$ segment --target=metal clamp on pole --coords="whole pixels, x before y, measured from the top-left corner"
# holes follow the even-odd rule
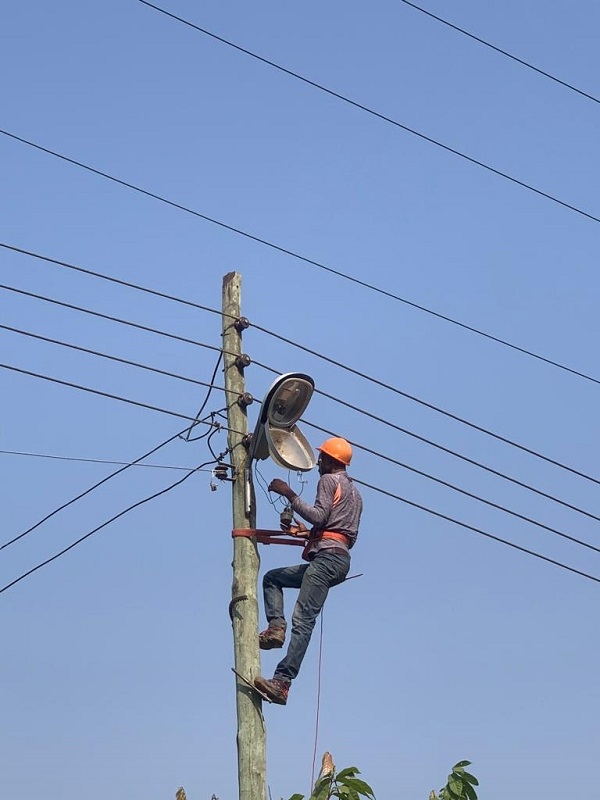
[[[279,544],[297,546],[305,547],[306,541],[303,537],[287,536],[280,531],[275,531],[262,529],[242,528],[237,528],[232,530],[232,537],[254,537],[256,541],[262,544]]]

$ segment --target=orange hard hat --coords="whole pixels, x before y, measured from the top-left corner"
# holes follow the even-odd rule
[[[352,448],[348,441],[340,437],[335,437],[327,439],[320,447],[316,449],[328,455],[334,459],[346,465],[349,465],[351,461],[353,453]]]

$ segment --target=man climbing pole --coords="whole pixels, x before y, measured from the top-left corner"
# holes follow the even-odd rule
[[[283,588],[296,588],[300,590],[293,612],[291,634],[287,653],[277,666],[272,680],[260,676],[254,679],[254,685],[274,703],[285,705],[292,680],[297,676],[309,643],[316,620],[325,602],[330,588],[344,581],[350,568],[350,550],[356,541],[362,509],[362,497],[345,471],[352,459],[352,448],[344,438],[335,437],[326,440],[318,449],[320,453],[318,461],[319,479],[314,507],[303,501],[284,480],[273,479],[267,489],[287,498],[293,511],[312,525],[310,531],[298,521],[288,529],[289,533],[306,538],[306,544],[302,556],[308,563],[270,570],[264,575],[263,582],[265,612],[268,623],[267,629],[259,634],[259,648],[266,650],[283,647],[286,633],[283,593]]]

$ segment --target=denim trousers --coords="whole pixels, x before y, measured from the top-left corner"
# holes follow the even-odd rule
[[[270,627],[285,627],[283,588],[299,588],[299,592],[292,616],[291,634],[286,655],[278,664],[273,678],[291,682],[297,675],[309,643],[316,620],[325,602],[330,588],[344,581],[348,573],[350,565],[350,554],[333,553],[323,549],[309,563],[269,570],[264,576],[263,585],[265,612]]]

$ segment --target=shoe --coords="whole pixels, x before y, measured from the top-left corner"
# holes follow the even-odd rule
[[[259,645],[260,649],[267,650],[278,648],[282,648],[285,640],[286,631],[285,628],[279,627],[275,628],[269,627],[266,630],[259,633]]]
[[[286,705],[290,686],[290,682],[274,678],[269,680],[259,676],[254,681],[254,685],[270,699],[274,704]]]

